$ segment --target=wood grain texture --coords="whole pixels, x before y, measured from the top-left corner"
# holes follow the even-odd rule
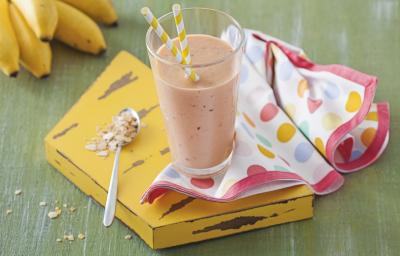
[[[121,1],[114,0],[120,19],[118,28],[103,28],[108,45],[108,51],[104,56],[96,57],[79,53],[58,43],[52,43],[54,57],[52,77],[39,81],[23,71],[16,80],[0,76],[0,255],[223,255],[396,255],[400,250],[400,206],[399,202],[400,186],[399,159],[400,99],[400,0],[341,0],[335,1],[315,0],[293,1],[288,0],[274,1],[257,0],[243,1],[221,0],[181,1],[183,6],[203,6],[221,9],[233,15],[243,26],[260,30],[304,48],[310,58],[319,63],[341,63],[380,77],[376,100],[388,100],[392,106],[391,139],[388,149],[377,163],[363,171],[346,176],[345,186],[334,194],[318,198],[315,203],[315,216],[313,220],[287,224],[228,237],[160,251],[152,251],[134,233],[132,240],[124,240],[124,235],[133,233],[116,220],[111,228],[104,228],[101,224],[103,209],[77,189],[61,175],[47,164],[44,155],[43,138],[49,130],[78,99],[81,95],[120,50],[126,49],[148,64],[144,42],[144,37],[147,26],[139,13],[140,7],[147,5],[152,8],[155,15],[166,13],[174,1]],[[51,220],[46,217],[49,209],[64,203],[76,207],[77,211],[70,215],[65,209],[59,219]],[[86,239],[60,243],[55,242],[57,237],[62,238],[65,233],[73,233],[76,238],[79,232],[86,234]],[[13,192],[20,187],[23,191],[23,195],[15,196]],[[39,207],[39,201],[48,201],[48,207]],[[4,215],[8,208],[14,210],[9,216]]]

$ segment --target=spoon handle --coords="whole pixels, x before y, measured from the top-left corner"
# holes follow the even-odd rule
[[[109,185],[108,193],[107,198],[103,220],[103,224],[107,227],[111,225],[113,221],[115,213],[116,203],[117,197],[118,177],[119,161],[121,149],[121,146],[119,146],[116,151],[115,156],[111,178]]]

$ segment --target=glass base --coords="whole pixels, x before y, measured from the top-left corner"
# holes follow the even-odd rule
[[[224,161],[219,164],[209,168],[200,168],[202,169],[186,167],[179,164],[175,162],[171,163],[175,170],[189,177],[204,179],[204,178],[208,178],[222,174],[227,170],[231,162],[234,150],[234,147],[229,155]]]

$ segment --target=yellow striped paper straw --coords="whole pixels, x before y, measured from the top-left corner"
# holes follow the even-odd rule
[[[171,52],[178,62],[182,64],[187,65],[186,59],[182,57],[182,55],[178,48],[176,47],[168,35],[159,23],[157,19],[154,16],[151,11],[148,7],[143,7],[141,10],[142,15],[144,16],[146,20],[150,25],[161,40]],[[184,69],[186,76],[187,76],[193,81],[197,81],[199,80],[199,76],[190,68],[186,67]]]
[[[191,64],[191,58],[189,46],[187,40],[185,28],[181,8],[179,4],[174,4],[172,7],[174,17],[176,25],[179,40],[181,49],[182,56],[183,56],[188,64]]]

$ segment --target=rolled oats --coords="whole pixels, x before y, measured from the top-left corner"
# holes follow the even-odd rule
[[[55,210],[54,211],[50,211],[48,214],[48,216],[50,219],[54,219],[59,217],[60,216],[62,211],[61,210],[59,207],[55,207]]]
[[[105,150],[103,151],[98,151],[96,154],[99,156],[103,157],[107,157],[109,153],[107,153],[109,152]]]
[[[70,235],[64,235],[64,240],[73,241],[76,239],[74,238],[73,234],[68,234]]]
[[[87,144],[85,145],[85,149],[96,152],[97,156],[106,157],[109,155],[110,151],[115,152],[120,144],[121,145],[131,142],[136,135],[138,131],[138,121],[130,112],[126,111],[112,118],[112,123],[107,125],[102,130],[100,127],[96,127],[97,135],[96,137],[89,140]]]
[[[97,145],[94,143],[89,143],[85,145],[85,149],[89,150],[90,151],[96,151],[97,149]]]

